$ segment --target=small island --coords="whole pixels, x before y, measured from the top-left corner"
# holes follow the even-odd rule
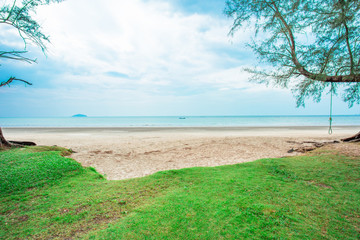
[[[87,115],[81,114],[77,114],[75,115],[71,116],[73,117],[87,117]]]

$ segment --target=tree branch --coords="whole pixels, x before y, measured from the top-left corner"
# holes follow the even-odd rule
[[[354,65],[353,56],[349,41],[349,30],[345,20],[344,21],[344,25],[346,33],[345,32],[346,42],[349,54],[351,67],[350,68],[350,74],[353,74],[354,70],[353,72]]]
[[[290,26],[287,23],[278,8],[275,2],[273,0],[272,2],[272,6],[273,6],[272,10],[274,11],[275,15],[281,22],[284,26],[287,32],[288,32],[288,37],[290,38],[290,43],[289,43],[291,51],[292,59],[293,62],[300,73],[307,78],[318,81],[325,82],[360,82],[360,74],[352,74],[352,72],[351,71],[349,75],[337,76],[329,76],[325,74],[315,74],[308,71],[305,68],[299,61],[297,57],[296,51],[296,47],[295,38],[292,31]],[[284,33],[286,37],[287,35],[287,34],[286,34]],[[352,58],[352,53],[351,55],[351,60]],[[352,67],[353,69],[353,64]]]
[[[341,38],[342,37],[338,38],[337,42],[336,40],[335,42],[331,47],[329,50],[327,55],[323,66],[321,70],[320,69],[320,74],[322,74],[326,68],[327,65],[330,57],[332,53],[334,50],[334,48],[336,45],[341,39]]]
[[[0,87],[7,85],[9,86],[11,82],[12,83],[14,81],[20,81],[25,83],[26,84],[31,85],[33,84],[29,82],[22,79],[19,79],[14,77],[10,77],[6,82],[2,82],[0,83]]]
[[[26,51],[17,51],[13,50],[15,51],[0,51],[0,58],[12,59],[13,60],[23,61],[31,64],[32,63],[36,63],[36,59],[31,59],[23,56],[20,54],[24,54],[28,52]]]
[[[346,15],[345,10],[343,5],[341,8],[341,15],[343,22],[343,24],[345,28],[345,36],[347,48],[349,54],[350,62],[350,74],[351,76],[354,72],[354,63],[353,56],[349,40],[349,29],[347,25],[346,19]]]
[[[4,21],[4,22],[8,20],[12,14],[15,6],[16,4],[16,0],[14,0],[14,2],[10,11],[9,12],[8,16]]]

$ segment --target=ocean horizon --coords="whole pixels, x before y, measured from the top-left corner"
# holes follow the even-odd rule
[[[27,127],[31,128],[42,127],[56,127],[60,128],[83,127],[156,127],[269,127],[292,126],[329,126],[329,116],[324,115],[274,116],[263,116],[258,116],[142,116],[98,117],[32,117],[28,118],[16,117],[0,117],[0,127],[8,128],[15,127]],[[332,126],[360,126],[360,115],[336,115],[332,117]]]

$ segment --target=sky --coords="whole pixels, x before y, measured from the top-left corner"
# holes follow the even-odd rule
[[[39,7],[34,18],[42,25],[42,31],[51,38],[45,55],[35,46],[27,45],[28,56],[37,59],[37,64],[31,64],[0,60],[0,82],[14,76],[32,82],[33,86],[25,86],[22,82],[0,88],[0,117],[54,117],[71,116],[79,113],[91,116],[170,116],[261,115],[329,115],[329,96],[325,95],[320,104],[307,100],[305,108],[296,108],[295,100],[290,91],[249,82],[249,75],[243,68],[255,66],[257,62],[256,56],[245,44],[251,40],[251,29],[242,28],[233,36],[228,36],[232,21],[223,14],[226,0],[106,0],[67,0],[60,3]],[[0,49],[23,49],[24,45],[17,32],[7,26],[0,26]],[[335,96],[333,113],[339,115],[360,114],[359,105],[350,109],[339,98]]]

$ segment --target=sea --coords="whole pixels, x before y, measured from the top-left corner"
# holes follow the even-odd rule
[[[94,117],[71,117],[27,118],[0,118],[0,127],[8,128],[15,127],[38,128],[50,128],[95,127],[103,128],[112,127],[268,127],[291,126],[329,126],[329,116],[320,116],[315,116],[150,116]],[[332,126],[360,126],[360,115],[338,115],[332,117]]]

